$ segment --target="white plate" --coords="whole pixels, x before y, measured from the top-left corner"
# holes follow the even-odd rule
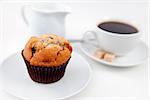
[[[98,59],[98,58],[94,56],[94,52],[98,49],[100,49],[96,46],[91,44],[95,43],[95,41],[91,41],[91,43],[83,42],[82,42],[80,46],[82,51],[89,57],[96,61],[98,61],[100,63],[111,66],[122,67],[129,67],[141,64],[142,63],[148,58],[148,49],[147,45],[143,42],[141,41],[136,48],[125,56],[119,57],[118,57],[112,62],[108,62],[101,59]]]
[[[60,99],[64,99],[72,96],[78,93],[84,89],[87,85],[89,82],[91,78],[91,69],[89,65],[82,56],[81,56],[77,53],[73,52],[72,57],[68,65],[64,76],[62,79],[55,83],[49,84],[43,84],[37,83],[32,81],[29,76],[24,62],[23,60],[20,52],[18,52],[8,57],[2,64],[1,75],[2,76],[1,78],[4,86],[3,86],[5,91],[17,97],[24,99],[31,99],[35,100],[40,99],[45,100],[50,99],[48,100]]]

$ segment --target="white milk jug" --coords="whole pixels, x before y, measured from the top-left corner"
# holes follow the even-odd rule
[[[41,5],[27,5],[22,7],[22,16],[24,20],[24,21],[28,27],[28,30],[30,34],[36,35],[47,34],[49,33],[59,35],[64,37],[65,35],[65,18],[67,14],[71,12],[70,6],[69,8],[68,6],[61,4],[55,4],[51,3],[53,4]]]

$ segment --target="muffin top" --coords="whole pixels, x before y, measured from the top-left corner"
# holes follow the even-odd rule
[[[23,55],[25,59],[29,62],[30,62],[31,65],[45,67],[56,67],[61,65],[69,60],[71,56],[72,50],[72,48],[70,44],[67,40],[62,37],[56,35],[50,34],[44,34],[46,35],[42,35],[38,37],[31,37],[25,46],[24,50],[23,51]]]

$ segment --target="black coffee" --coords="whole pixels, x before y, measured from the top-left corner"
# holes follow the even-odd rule
[[[130,25],[125,23],[112,21],[107,21],[109,22],[104,22],[98,25],[98,27],[104,30],[112,33],[123,34],[128,34],[137,33],[138,31],[136,28]]]

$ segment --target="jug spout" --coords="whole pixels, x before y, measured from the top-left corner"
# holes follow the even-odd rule
[[[58,4],[56,5],[58,12],[59,12],[63,13],[67,15],[67,14],[71,13],[71,8],[69,6],[62,4]],[[56,12],[57,12],[57,11],[56,10]]]

